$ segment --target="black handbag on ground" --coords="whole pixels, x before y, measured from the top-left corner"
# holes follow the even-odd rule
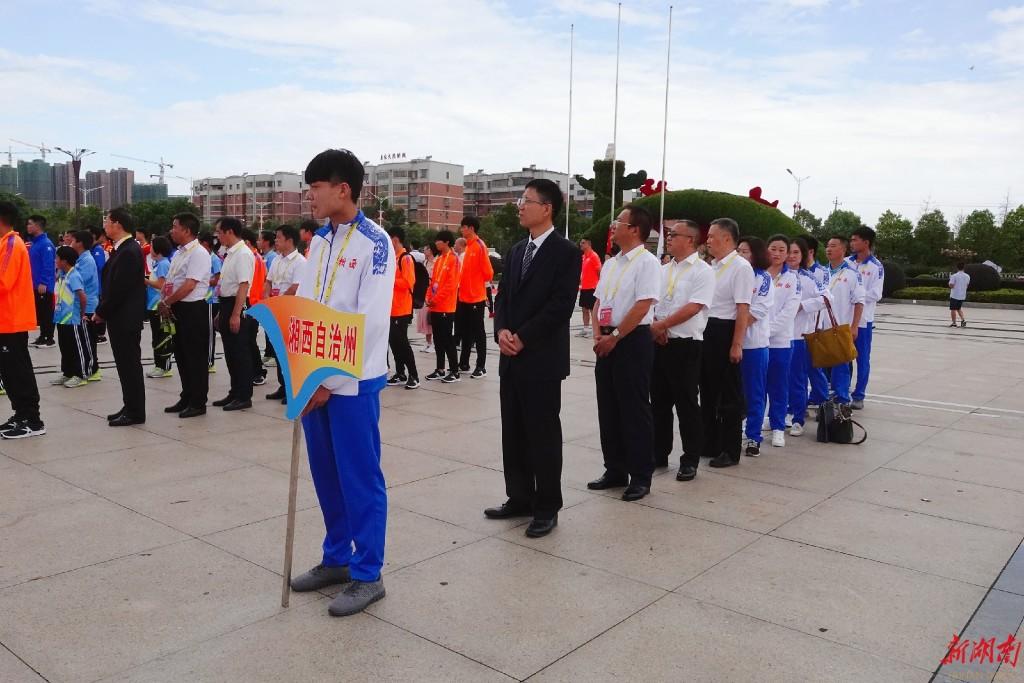
[[[817,441],[857,445],[864,443],[867,438],[867,433],[864,427],[852,419],[852,410],[850,406],[838,403],[835,398],[830,398],[819,406],[817,414]],[[860,440],[854,442],[854,424],[864,432]]]

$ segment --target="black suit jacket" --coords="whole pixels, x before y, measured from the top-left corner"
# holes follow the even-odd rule
[[[580,250],[555,229],[535,253],[528,272],[522,278],[522,265],[528,238],[514,245],[507,256],[505,269],[495,301],[495,339],[502,328],[519,335],[524,345],[523,350],[515,357],[500,355],[499,376],[506,377],[514,375],[517,381],[544,380],[561,380],[569,375],[569,323],[575,308],[582,262]]]
[[[106,322],[118,327],[133,327],[142,325],[146,312],[146,290],[144,268],[144,259],[140,245],[134,238],[129,237],[112,253],[103,270],[101,296],[96,311]]]

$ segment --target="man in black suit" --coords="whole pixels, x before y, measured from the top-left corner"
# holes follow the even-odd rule
[[[139,244],[133,237],[133,220],[125,208],[115,208],[107,216],[104,223],[105,234],[115,246],[103,270],[100,300],[92,320],[96,323],[106,323],[111,347],[122,390],[123,405],[120,410],[108,416],[108,425],[116,427],[144,423],[146,418],[145,407],[145,390],[141,358],[141,334],[146,311],[146,288],[144,282],[144,258]]]
[[[534,516],[525,534],[534,538],[546,535],[557,525],[557,514],[562,505],[560,481],[562,462],[562,435],[560,419],[561,383],[569,374],[569,322],[574,311],[582,263],[580,250],[554,229],[553,220],[563,206],[562,190],[551,180],[536,179],[529,182],[518,204],[521,225],[529,231],[529,237],[513,246],[506,260],[507,265],[495,303],[495,337],[501,352],[499,364],[503,463],[508,500],[502,505],[484,510],[488,519]]]

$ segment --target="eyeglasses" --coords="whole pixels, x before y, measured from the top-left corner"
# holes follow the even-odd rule
[[[670,239],[680,237],[687,237],[691,239],[695,239],[693,236],[688,234],[675,232],[674,231],[670,231],[665,233],[666,239]]]
[[[629,223],[621,221],[616,219],[616,220],[611,221],[611,227],[623,226],[630,227],[637,227],[636,224]]]
[[[538,201],[523,197],[520,197],[516,202],[517,207],[521,208],[527,204],[535,204],[542,205],[551,204],[548,202]]]

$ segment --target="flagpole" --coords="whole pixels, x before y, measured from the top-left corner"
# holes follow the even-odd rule
[[[671,5],[669,9],[668,32],[668,42],[666,62],[666,82],[663,131],[663,147],[661,177],[662,186],[660,200],[659,235],[657,255],[660,259],[664,252],[665,212],[665,196],[667,189],[667,184],[665,180],[667,151],[667,138],[669,95],[669,84],[671,56],[672,22],[673,7]]]
[[[619,79],[620,40],[621,34],[621,9],[622,5],[620,1],[618,5],[615,78],[614,95],[613,136],[612,150],[613,154],[611,189],[611,220],[615,220],[616,216],[616,201],[615,192],[617,172],[617,123]]]
[[[569,85],[568,123],[567,154],[567,188],[566,186],[567,200],[565,206],[566,213],[565,236],[569,240],[569,202],[572,198],[571,185],[572,185],[571,164],[572,120],[573,88],[573,67],[574,45],[574,24],[570,25],[570,62]]]

